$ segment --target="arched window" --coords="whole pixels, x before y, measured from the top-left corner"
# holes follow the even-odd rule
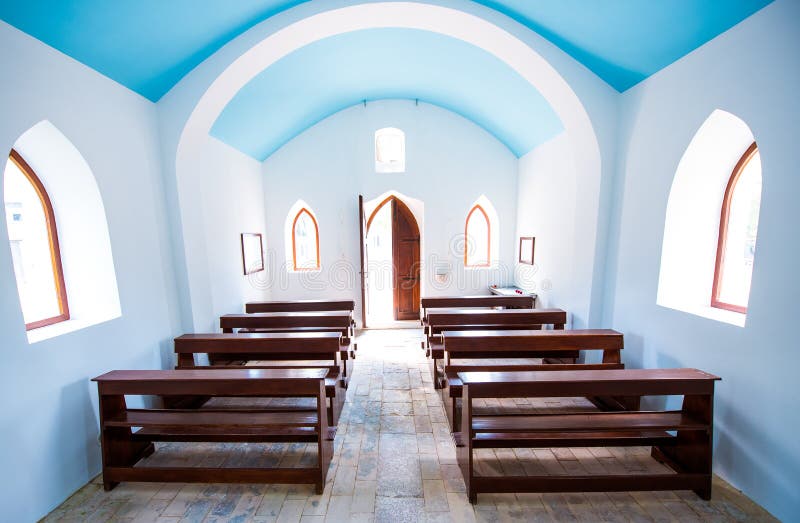
[[[293,268],[295,271],[306,270],[316,270],[320,268],[319,240],[319,232],[317,222],[315,218],[307,208],[303,207],[297,213],[294,218],[292,226],[292,256]]]
[[[51,202],[43,184],[30,166],[16,151],[12,150],[5,168],[4,185],[4,202],[13,264],[26,330],[30,330],[68,320],[69,312],[61,260],[55,216]]]
[[[760,155],[755,141],[738,161],[728,181],[722,204],[711,305],[715,307],[746,314],[750,290],[759,215],[762,182]]]
[[[402,130],[395,128],[383,128],[375,131],[375,168],[377,173],[400,173],[405,172],[405,135]]]
[[[464,255],[465,267],[488,267],[491,263],[491,228],[488,214],[480,204],[477,204],[472,207],[467,216],[465,226]]]

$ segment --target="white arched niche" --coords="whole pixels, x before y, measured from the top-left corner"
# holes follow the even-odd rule
[[[117,283],[104,205],[94,176],[88,164],[74,145],[50,121],[44,120],[35,125],[19,137],[13,147],[28,163],[36,173],[50,197],[57,224],[60,251],[71,318],[64,322],[28,331],[27,335],[29,343],[44,340],[119,317],[121,312]]]
[[[470,213],[473,208],[480,206],[485,211],[489,229],[489,266],[464,266],[468,270],[485,270],[498,266],[500,259],[500,223],[498,214],[494,206],[491,202],[485,195],[482,195],[468,207],[467,213]],[[465,214],[465,235],[466,233],[466,221],[468,214]]]
[[[321,12],[291,23],[267,36],[235,59],[209,86],[192,111],[183,128],[178,142],[175,165],[188,278],[191,296],[202,296],[211,276],[207,260],[201,254],[213,247],[205,245],[202,235],[191,229],[192,224],[203,224],[203,195],[195,180],[196,172],[208,168],[198,159],[214,122],[238,91],[262,71],[292,52],[316,41],[347,32],[378,28],[403,28],[429,31],[459,39],[482,49],[505,63],[538,90],[552,107],[564,126],[566,138],[572,149],[576,172],[582,175],[576,197],[576,208],[580,214],[576,219],[576,235],[575,256],[586,262],[575,268],[575,280],[586,284],[585,315],[589,314],[596,251],[601,171],[600,149],[589,116],[576,94],[560,74],[533,48],[506,30],[483,18],[451,7],[415,2],[374,2],[343,7]],[[194,322],[203,320],[197,316],[203,310],[210,310],[208,304],[198,303],[192,298]]]
[[[666,212],[657,298],[658,305],[743,327],[746,318],[744,314],[710,307],[719,232],[721,210],[726,187],[735,166],[749,146],[755,141],[753,133],[746,123],[731,113],[716,109],[706,120],[694,136],[679,162],[670,192]]]
[[[299,198],[292,206],[287,213],[284,225],[285,270],[289,272],[297,272],[294,268],[293,247],[294,225],[295,218],[301,210],[305,209],[313,219],[316,225],[317,240],[318,250],[321,240],[320,221],[312,207],[308,203]],[[310,270],[317,272],[321,271],[323,259],[321,251],[318,251],[320,267],[315,269],[304,269],[302,272]]]

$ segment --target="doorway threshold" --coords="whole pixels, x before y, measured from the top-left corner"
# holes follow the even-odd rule
[[[419,320],[391,320],[371,323],[363,330],[374,330],[397,329],[417,329],[421,328],[421,324]]]

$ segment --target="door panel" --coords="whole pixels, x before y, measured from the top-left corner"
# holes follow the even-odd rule
[[[392,205],[393,220],[392,224],[394,275],[394,295],[395,319],[400,320],[419,319],[420,289],[420,237],[418,225],[411,212],[405,204],[399,200],[393,198]]]

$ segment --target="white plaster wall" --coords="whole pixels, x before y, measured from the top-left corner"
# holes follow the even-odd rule
[[[569,141],[563,133],[537,147],[519,160],[519,171],[518,210],[516,228],[515,260],[519,259],[518,236],[535,236],[534,266],[516,263],[515,278],[517,285],[538,295],[537,306],[543,308],[559,307],[569,312],[574,328],[586,327],[590,308],[581,293],[576,272],[575,256],[576,222],[576,172]]]
[[[499,56],[536,85],[553,105],[565,125],[579,181],[575,198],[576,239],[572,240],[575,258],[575,288],[581,289],[580,305],[587,324],[598,324],[602,310],[601,292],[605,265],[605,241],[608,225],[608,208],[616,133],[616,92],[584,67],[548,41],[503,15],[466,0],[429,0],[425,2],[369,2],[362,6],[358,0],[333,0],[329,2],[308,2],[269,19],[236,38],[192,71],[159,102],[164,164],[176,262],[184,328],[190,328],[196,319],[205,324],[213,307],[209,284],[212,274],[206,261],[215,255],[216,246],[206,244],[199,224],[203,223],[203,199],[194,181],[212,176],[192,158],[204,147],[207,134],[215,118],[241,85],[265,66],[297,46],[347,29],[378,26],[430,28],[480,45]]]
[[[244,276],[240,233],[265,233],[265,222],[261,164],[248,156],[209,136],[201,148],[196,151],[191,160],[196,166],[196,176],[192,182],[201,195],[203,206],[202,222],[193,224],[202,236],[204,245],[209,246],[204,259],[198,260],[208,265],[208,280],[198,289],[207,289],[209,293],[208,310],[197,309],[193,311],[193,325],[196,332],[215,331],[219,329],[218,319],[221,314],[243,312],[243,304],[247,301],[268,299],[269,294],[264,282],[268,275],[262,272]]]
[[[797,138],[800,134],[800,33],[797,29],[800,18],[800,3],[792,0],[779,0],[622,95],[619,176],[615,192],[616,214],[606,304],[608,324],[626,334],[625,362],[636,367],[697,367],[723,377],[717,388],[715,419],[715,471],[783,521],[800,520],[800,490],[796,487],[800,465],[800,416],[797,371],[800,366],[800,351],[795,325],[800,312],[800,279],[797,275],[800,239],[796,231],[800,218],[800,178],[797,174]],[[656,305],[664,221],[668,196],[678,164],[697,130],[715,109],[723,109],[742,119],[751,129],[761,151],[763,187],[757,247],[747,319],[743,328]]]
[[[517,159],[507,148],[481,128],[460,116],[432,105],[402,100],[387,100],[354,106],[337,113],[309,129],[282,147],[263,163],[269,259],[273,261],[271,291],[274,299],[333,298],[352,298],[360,302],[360,271],[358,195],[363,194],[366,202],[383,195],[388,191],[395,191],[423,203],[421,226],[422,290],[425,295],[442,295],[487,293],[489,283],[508,284],[512,279],[516,213]],[[284,225],[289,208],[299,199],[306,201],[314,211],[319,223],[322,272],[288,273],[285,266]],[[488,269],[464,269],[462,245],[466,215],[481,194],[485,194],[498,213],[499,265]],[[374,131],[387,126],[398,127],[406,133],[406,173],[374,173]],[[450,265],[450,277],[446,283],[435,282],[432,268],[441,264]]]
[[[42,517],[100,471],[96,387],[89,379],[114,368],[157,368],[171,364],[172,342],[178,319],[174,278],[165,226],[165,210],[159,158],[158,129],[154,105],[134,93],[0,21],[0,65],[5,77],[0,98],[0,151],[9,151],[18,137],[39,121],[48,120],[74,144],[91,168],[105,207],[122,312],[119,318],[31,345],[27,341],[18,299],[8,241],[0,241],[0,358],[0,395],[3,399],[0,421],[0,468],[7,474],[0,495],[4,521],[34,521]],[[8,230],[3,216],[0,231]]]

